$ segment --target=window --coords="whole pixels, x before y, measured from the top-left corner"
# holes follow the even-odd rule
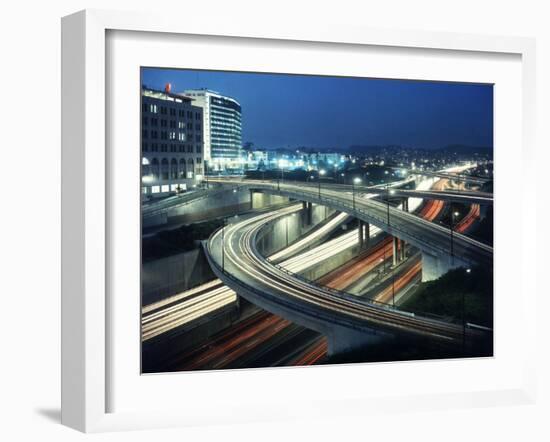
[[[171,120],[170,123],[170,128],[176,128],[176,122],[175,120]]]
[[[185,123],[183,121],[179,121],[178,124],[178,129],[184,129],[185,127]]]
[[[166,140],[168,139],[167,132],[165,131],[161,131],[161,140]]]
[[[187,118],[192,119],[193,117],[193,113],[191,111],[187,111]]]
[[[171,145],[170,148],[170,152],[176,152],[177,150],[177,146],[175,145]]]
[[[185,112],[182,110],[178,110],[178,116],[182,118],[185,116]]]
[[[185,147],[184,145],[180,145],[179,148],[179,152],[182,153],[185,151],[184,147]]]
[[[167,127],[167,120],[165,119],[161,119],[161,127]]]
[[[151,172],[153,175],[154,180],[158,180],[159,178],[159,162],[157,158],[154,158],[151,162]]]
[[[175,116],[176,114],[176,110],[172,108],[170,108],[170,116]]]
[[[160,111],[160,112],[162,115],[166,115],[167,113],[167,108],[165,106],[161,106]]]
[[[150,103],[149,110],[151,113],[155,113],[155,115],[158,111],[157,105],[155,104],[151,104]]]
[[[148,150],[148,144],[146,143],[142,143],[142,150],[143,152],[147,152]]]
[[[181,132],[179,132],[178,135],[178,140],[181,141],[186,141],[185,133]]]
[[[151,147],[151,151],[154,152],[158,152],[158,144],[156,143],[152,143]]]
[[[201,120],[202,115],[200,114],[202,113],[196,113],[195,115],[195,119],[197,120]]]
[[[199,157],[196,158],[196,163],[199,164],[203,163],[202,162],[202,159]]]
[[[165,157],[161,162],[161,179],[164,180],[168,180],[169,178],[169,164],[167,159]]]
[[[148,118],[147,116],[143,116],[142,119],[142,125],[148,125]]]
[[[145,129],[143,129],[142,132],[142,138],[144,139],[148,138],[148,131]]]
[[[148,107],[146,103],[142,103],[142,112],[146,112],[148,111]]]
[[[167,152],[167,144],[161,144],[161,152]]]
[[[156,118],[151,118],[151,122],[150,120],[151,126],[156,126],[154,127],[158,126],[158,119]]]
[[[170,175],[171,179],[175,179],[174,180],[178,178],[178,164],[177,160],[173,158],[171,161],[170,171]]]
[[[186,178],[186,163],[185,159],[181,158],[179,162],[179,178]]]
[[[187,147],[187,151],[188,153],[192,153],[193,151],[193,147],[192,145],[188,145]]]
[[[196,145],[196,153],[201,153],[202,147],[201,145]]]
[[[191,123],[187,123],[187,129],[189,130],[193,130],[193,124]]]
[[[158,139],[158,131],[156,130],[152,130],[151,133],[151,138],[154,139]]]
[[[174,140],[176,139],[176,135],[175,131],[170,131],[169,134],[169,138],[170,140]]]

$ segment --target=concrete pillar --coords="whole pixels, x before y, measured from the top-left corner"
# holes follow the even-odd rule
[[[311,202],[307,202],[306,218],[307,222],[306,220],[308,226],[312,224],[312,204]]]
[[[392,241],[393,247],[392,251],[393,255],[393,266],[396,266],[398,262],[398,243],[399,239],[398,238],[394,236],[393,239],[393,243]]]
[[[360,220],[358,220],[358,233],[359,247],[359,251],[361,251],[363,249],[364,245],[364,235],[363,231],[364,225],[362,221]]]
[[[404,240],[400,240],[400,261],[403,261],[405,258],[405,242]]]
[[[402,210],[407,212],[409,211],[408,198],[409,197],[404,197],[402,201]]]
[[[365,248],[367,248],[369,247],[370,239],[370,224],[365,222],[364,224],[363,222],[364,230],[364,236]]]
[[[422,252],[422,282],[434,280],[443,275],[453,268],[462,267],[468,267],[468,263],[464,263],[457,259],[452,259],[450,255],[446,255],[442,254],[437,256],[426,252]]]
[[[251,188],[249,191],[250,195],[250,209],[251,211],[254,207],[253,200],[254,202],[254,192]]]

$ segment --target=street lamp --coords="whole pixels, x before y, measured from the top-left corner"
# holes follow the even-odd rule
[[[354,211],[356,207],[355,200],[355,184],[357,184],[361,183],[361,179],[357,177],[352,180],[352,197],[353,205],[353,209]]]
[[[224,260],[225,252],[224,239],[225,233],[224,235],[225,229],[225,221],[226,223],[225,216],[222,220],[223,223],[222,228],[222,268],[222,274],[224,271]]]
[[[387,210],[387,220],[388,228],[390,225],[390,211],[389,196],[390,192],[389,187],[389,183],[387,183],[386,186],[386,192]]]
[[[318,194],[320,200],[321,198],[321,176],[324,176],[326,172],[324,169],[320,169],[318,173]]]
[[[459,216],[460,215],[458,211],[452,211],[452,203],[451,205],[451,209],[452,213],[451,214],[450,233],[450,253],[452,258],[454,258],[453,241],[453,233],[455,225],[455,218]]]

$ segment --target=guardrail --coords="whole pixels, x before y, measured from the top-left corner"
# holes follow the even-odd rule
[[[355,207],[347,201],[324,194],[322,190],[314,192],[306,192],[295,189],[274,189],[274,184],[258,183],[248,185],[249,188],[258,188],[267,189],[282,195],[291,196],[296,196],[318,203],[329,202],[331,206],[358,218],[363,219],[376,225],[382,229],[392,233],[395,232],[404,239],[408,237],[418,243],[429,246],[434,251],[440,253],[449,254],[448,249],[442,247],[438,244],[426,238],[413,233],[409,230],[405,230],[388,222],[388,218],[375,215],[366,208],[358,208],[357,206],[365,205],[365,201],[356,201]],[[450,229],[437,225],[408,213],[408,221],[418,224],[421,223],[428,228],[442,231],[450,236]],[[462,240],[492,254],[492,249],[491,247],[453,231],[454,241]],[[407,215],[397,209],[389,207],[390,219],[392,214],[396,217],[402,217]],[[385,204],[375,201],[369,201],[369,204],[378,205],[381,210],[386,209]],[[469,264],[473,264],[477,261],[464,257],[456,257]]]
[[[156,203],[154,207],[142,207],[142,217],[145,219],[161,214],[165,211],[181,207],[208,197],[231,191],[238,191],[242,186],[234,186],[230,187],[223,187],[212,189],[202,189],[194,191],[187,195],[185,194],[169,201],[165,201],[163,200]]]
[[[291,277],[299,280],[318,289],[332,294],[346,300],[365,306],[379,306],[393,311],[402,314],[409,316],[419,317],[421,319],[430,319],[451,324],[452,323],[458,324],[461,320],[454,318],[430,313],[419,310],[403,310],[390,303],[369,299],[362,298],[343,290],[336,289],[326,286],[318,284],[314,281],[307,279],[303,275],[291,271],[279,264],[272,263],[262,256],[257,247],[257,237],[260,232],[267,227],[268,222],[254,233],[251,239],[251,245],[255,256],[259,259],[263,259],[272,266]],[[272,219],[270,222],[274,222]]]

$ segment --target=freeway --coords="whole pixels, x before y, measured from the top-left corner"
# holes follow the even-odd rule
[[[167,333],[184,328],[198,318],[216,311],[232,304],[237,301],[237,295],[234,290],[224,285],[221,280],[217,279],[154,303],[144,306],[142,310],[142,340],[147,341]],[[314,244],[337,228],[349,217],[346,213],[339,213],[318,228],[310,231],[302,238],[268,257],[269,261],[276,263],[290,272],[298,274],[358,244],[357,230],[353,230],[308,250]],[[419,215],[431,220],[435,219],[443,207],[443,201],[429,200],[421,210]],[[422,200],[412,198],[408,204],[411,211],[419,208]],[[374,238],[382,232],[377,226],[370,225],[370,237]],[[432,186],[437,189],[444,189],[447,184],[447,180],[441,179]],[[279,216],[280,210],[272,212],[272,217],[268,218],[266,222]],[[386,251],[391,257],[391,244]],[[428,181],[423,185],[431,185]],[[323,280],[328,281],[329,276]]]
[[[198,318],[216,311],[232,304],[237,301],[237,295],[234,290],[226,286],[218,279],[209,282],[148,305],[142,307],[142,340],[147,341],[190,324]],[[334,230],[347,218],[347,214],[338,214],[316,229],[311,230],[301,239],[269,257],[296,272],[302,271],[322,259],[337,253],[340,249],[332,247],[331,252],[323,245],[301,254],[302,258],[297,260],[293,256],[298,252],[310,246]],[[287,208],[260,215],[266,222],[277,217],[282,213],[288,214],[296,212],[302,207],[296,204]],[[334,247],[342,242],[346,248],[350,247],[349,240],[336,238],[329,243]],[[357,241],[357,233],[354,233],[352,241]]]
[[[145,219],[161,214],[169,210],[184,206],[199,200],[221,194],[230,191],[237,190],[235,186],[230,187],[220,187],[212,189],[199,189],[157,200],[155,200],[142,204],[142,218]]]
[[[450,256],[451,232],[449,228],[428,221],[406,211],[401,210],[381,201],[377,201],[368,194],[364,195],[335,189],[330,185],[311,187],[301,184],[273,181],[247,180],[246,184],[249,188],[281,195],[291,198],[328,206],[374,225],[390,234],[406,241],[423,251],[436,256]],[[479,264],[492,265],[493,251],[491,246],[456,232],[453,235],[453,253],[456,258],[465,264]]]
[[[256,235],[265,222],[262,215],[254,218],[233,224],[216,232],[205,246],[208,258],[214,271],[220,279],[250,301],[274,313],[279,314],[297,323],[324,333],[335,325],[349,329],[366,331],[375,329],[383,331],[425,336],[447,342],[463,342],[465,334],[469,336],[476,333],[472,330],[466,330],[461,325],[434,318],[403,312],[382,304],[378,305],[369,301],[321,287],[299,278],[280,267],[270,263],[256,250]]]

